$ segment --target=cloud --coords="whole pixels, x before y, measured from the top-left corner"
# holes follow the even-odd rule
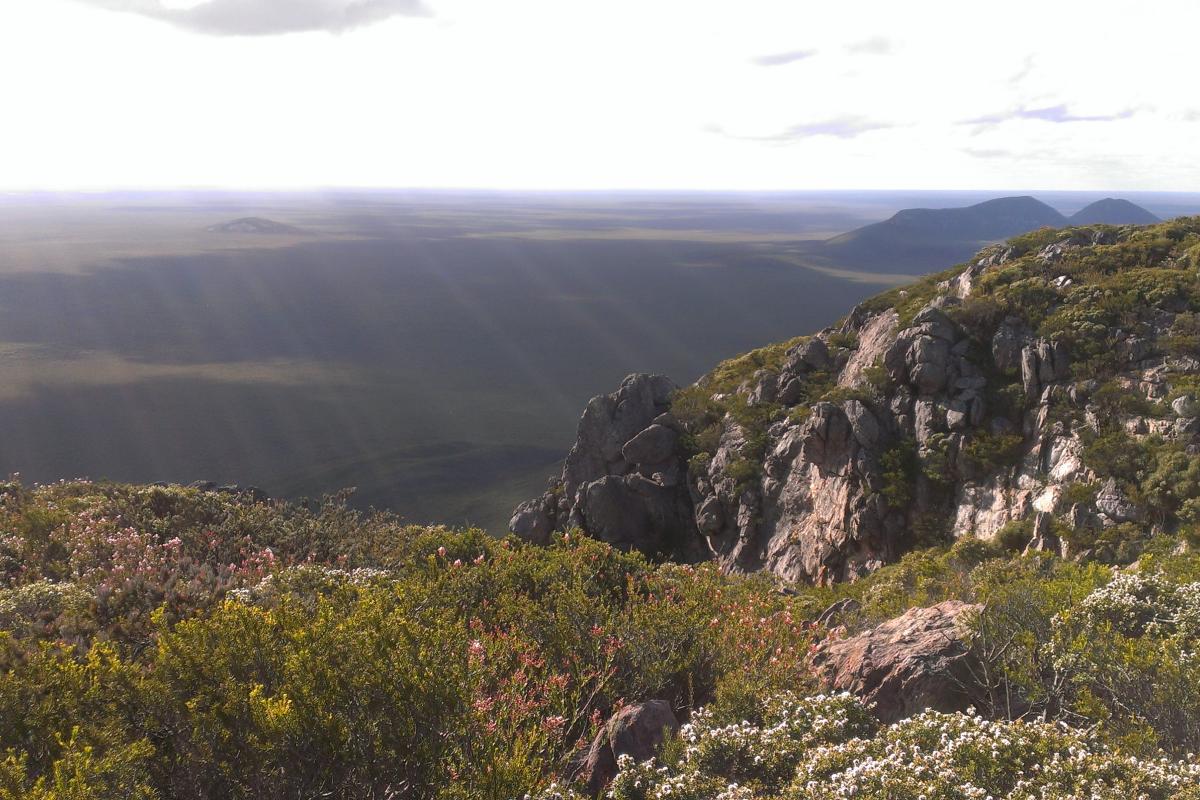
[[[867,132],[895,127],[892,123],[881,122],[858,116],[842,116],[826,120],[795,125],[788,128],[776,137],[780,139],[790,140],[820,136],[829,136],[846,139],[856,137]]]
[[[1016,154],[1010,150],[999,148],[964,148],[963,152],[975,158],[988,159],[996,159],[1013,158]]]
[[[776,133],[764,135],[743,135],[731,134],[720,126],[710,125],[705,127],[704,131],[737,139],[776,143],[786,143],[814,137],[826,136],[843,139],[851,139],[868,132],[896,127],[894,123],[883,122],[855,115],[847,115],[828,119],[794,125]]]
[[[1024,59],[1021,68],[1008,79],[1009,85],[1016,85],[1025,80],[1033,70],[1035,65],[1035,60],[1033,55],[1027,55]]]
[[[848,44],[845,48],[848,53],[854,54],[885,55],[894,51],[894,43],[885,37],[881,36],[876,36]]]
[[[966,120],[962,120],[959,124],[974,125],[981,129],[998,125],[1015,120],[1038,120],[1057,124],[1076,122],[1100,122],[1113,121],[1130,118],[1134,115],[1135,109],[1130,108],[1113,114],[1095,115],[1080,115],[1071,113],[1065,103],[1057,105],[1037,108],[1021,107],[1015,110],[997,113]]]
[[[343,32],[377,23],[395,16],[428,16],[428,10],[420,0],[205,0],[190,7],[180,7],[165,0],[79,0],[85,3],[111,10],[136,14],[165,21],[181,28],[205,34],[227,36],[259,36],[311,31]]]
[[[815,55],[817,50],[796,50],[765,55],[752,59],[753,64],[767,67],[784,65],[807,59]]]

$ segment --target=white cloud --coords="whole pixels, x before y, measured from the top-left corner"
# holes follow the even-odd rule
[[[322,30],[334,33],[339,33],[379,22],[397,15],[422,16],[429,12],[419,0],[182,0],[78,0],[101,8],[132,13],[165,21],[185,29],[212,35],[254,36]]]
[[[826,136],[842,139],[855,138],[865,133],[896,127],[893,123],[886,122],[853,115],[844,115],[832,118],[796,123],[776,132],[763,135],[742,135],[730,134],[718,125],[707,125],[704,129],[710,132],[755,141],[789,143],[814,137]]]
[[[846,51],[853,54],[885,55],[891,53],[895,48],[894,42],[885,36],[874,36],[869,38],[853,42],[846,45]]]
[[[435,15],[414,20],[415,2],[353,3],[348,0],[169,0],[139,0],[120,14],[80,0],[0,0],[0,73],[6,76],[0,132],[0,188],[172,186],[491,186],[521,188],[1040,188],[1196,190],[1200,185],[1192,70],[1200,7],[1194,0],[1161,0],[1153,12],[1124,0],[1097,0],[1088,4],[1011,0],[1002,15],[954,0],[927,0],[919,17],[908,4],[877,0],[846,4],[745,0],[735,8],[722,0],[610,0],[603,4],[532,0],[427,0]],[[286,36],[199,35],[200,30],[236,34],[300,31]],[[1120,20],[1120,53],[1114,55],[1113,20]]]
[[[780,66],[797,62],[810,58],[818,52],[814,49],[803,49],[801,50],[793,50],[758,56],[752,59],[752,62],[760,66]]]

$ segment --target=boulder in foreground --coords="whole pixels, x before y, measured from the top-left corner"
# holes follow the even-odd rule
[[[586,784],[589,793],[594,796],[599,794],[612,780],[617,773],[617,758],[627,754],[639,763],[655,756],[665,737],[678,730],[679,724],[669,704],[661,699],[644,703],[627,706],[613,716],[594,739],[586,755],[578,776],[580,782]]]
[[[828,641],[820,646],[814,658],[814,664],[822,680],[832,689],[851,692],[873,706],[874,713],[882,721],[890,723],[930,709],[946,712],[965,710],[975,699],[969,667],[970,653],[962,632],[962,625],[967,615],[977,612],[980,606],[951,599],[927,608],[913,608],[902,615],[849,638]]]

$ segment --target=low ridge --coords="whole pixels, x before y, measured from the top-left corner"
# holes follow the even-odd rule
[[[262,217],[244,217],[227,222],[211,226],[206,230],[217,233],[283,234],[298,234],[302,232],[299,228]]]

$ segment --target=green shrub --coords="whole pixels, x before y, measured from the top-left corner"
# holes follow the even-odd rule
[[[830,347],[852,349],[858,348],[858,339],[857,334],[852,332],[837,332],[830,334],[827,338],[827,343]]]
[[[880,458],[880,465],[884,484],[882,494],[893,508],[906,509],[912,501],[914,485],[919,469],[919,464],[915,440],[904,439],[884,451]]]
[[[1065,486],[1059,500],[1059,507],[1062,511],[1066,511],[1076,504],[1081,504],[1089,507],[1094,505],[1100,487],[1097,482],[1075,481]]]
[[[1028,545],[1033,535],[1033,522],[1031,518],[1008,521],[997,531],[994,538],[999,547],[1008,552],[1020,552]]]
[[[965,460],[969,468],[980,474],[989,474],[1018,463],[1023,451],[1024,439],[1018,434],[995,434],[985,431],[979,431],[970,437],[962,449],[960,454]]]

